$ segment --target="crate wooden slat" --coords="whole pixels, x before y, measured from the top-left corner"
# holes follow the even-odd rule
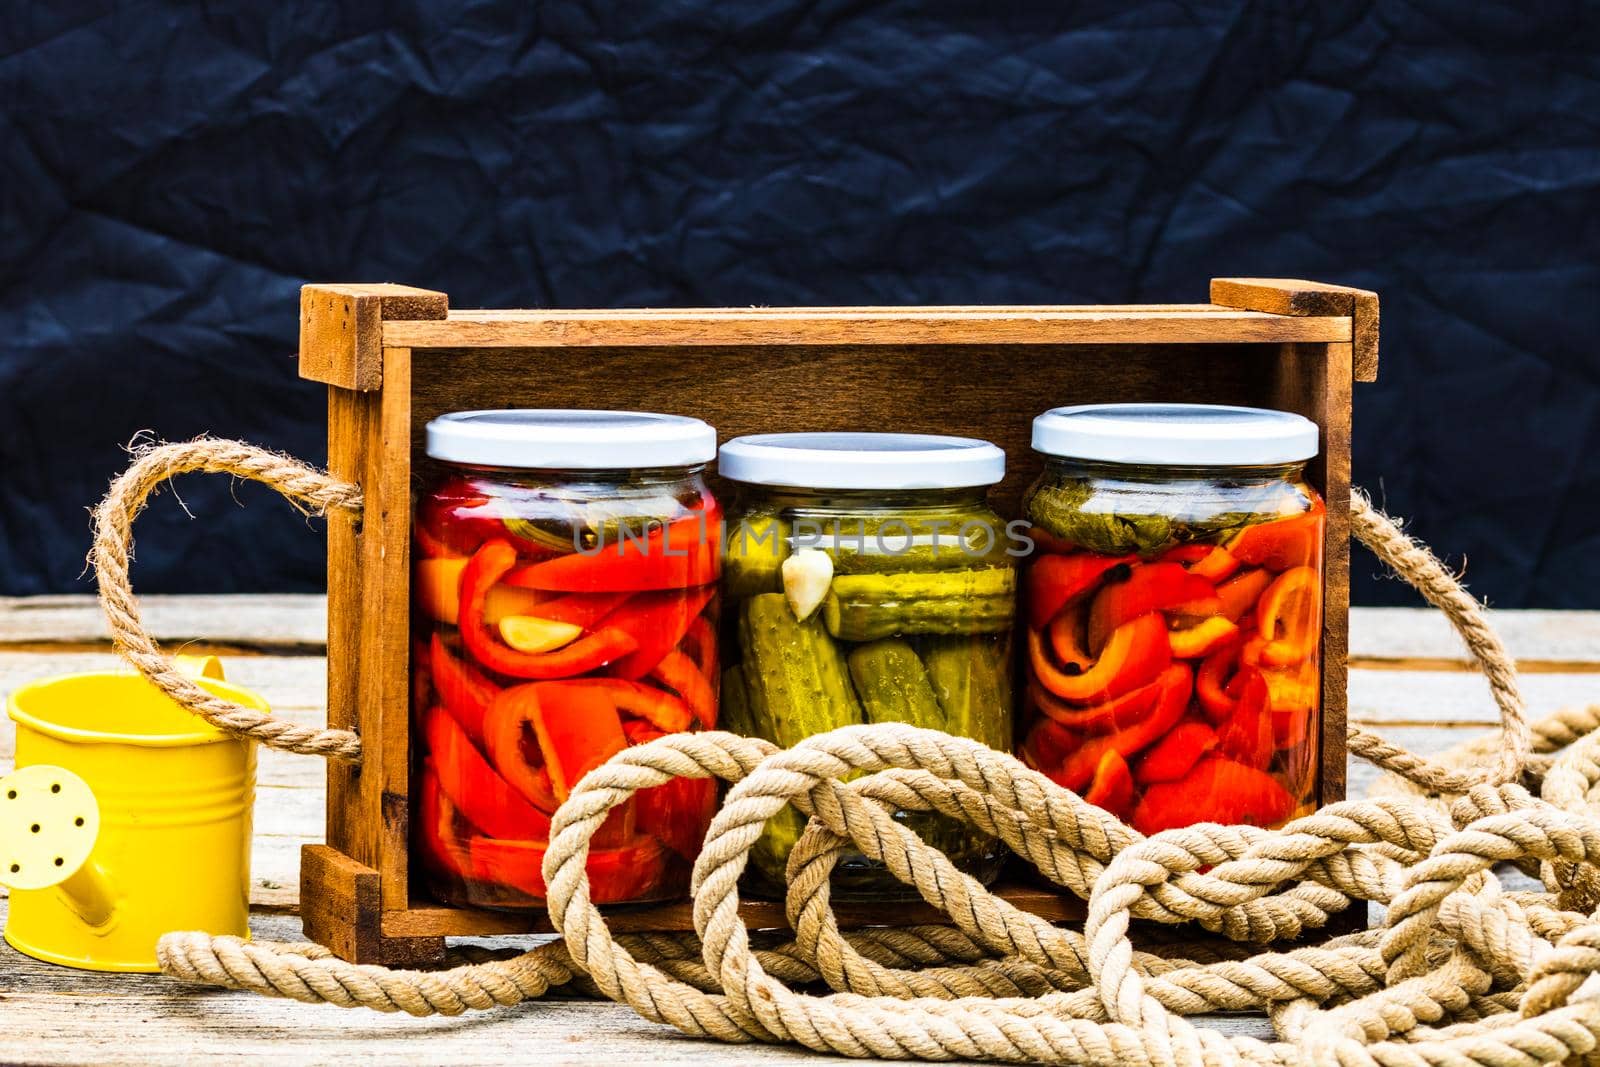
[[[1353,334],[1349,317],[1295,317],[1221,308],[1117,310],[1093,308],[987,309],[932,308],[911,310],[783,309],[620,312],[574,311],[452,312],[440,320],[383,322],[382,340],[389,347],[556,347],[805,345],[1048,344],[1064,342],[1113,344],[1192,343],[1348,342]]]
[[[426,901],[411,879],[407,853],[409,806],[409,510],[413,478],[423,473],[422,430],[428,420],[446,411],[501,406],[594,407],[671,411],[703,417],[722,437],[774,430],[893,429],[983,437],[1008,451],[1008,475],[994,496],[1002,513],[1011,515],[1040,465],[1028,446],[1030,421],[1040,410],[1063,403],[1172,400],[1276,407],[1303,413],[1321,426],[1324,448],[1308,475],[1328,500],[1322,803],[1343,797],[1351,395],[1358,339],[1366,366],[1376,367],[1376,312],[1361,291],[1309,282],[1216,278],[1210,304],[1018,307],[451,311],[445,294],[393,285],[307,286],[301,297],[301,375],[329,385],[329,465],[334,474],[363,485],[365,514],[332,518],[329,527],[329,722],[359,730],[367,748],[363,767],[329,766],[327,847],[307,849],[302,863],[302,903],[308,935],[362,962],[414,963],[438,958],[445,936],[536,929],[540,918],[443,907]],[[1066,919],[1069,906],[1020,886],[1007,892],[1022,906]],[[683,907],[638,911],[633,921],[683,929]]]

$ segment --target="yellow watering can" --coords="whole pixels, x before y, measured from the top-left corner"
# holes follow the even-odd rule
[[[0,883],[12,889],[4,939],[17,950],[43,961],[99,971],[156,972],[156,942],[163,933],[183,929],[248,937],[249,856],[255,770],[255,743],[230,736],[183,709],[138,674],[91,673],[44,679],[13,691],[7,711],[17,726],[16,772],[0,778]],[[179,657],[179,665],[212,694],[264,712],[268,706],[258,695],[224,681],[216,657]]]

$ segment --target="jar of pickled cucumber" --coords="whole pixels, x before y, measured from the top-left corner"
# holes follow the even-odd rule
[[[466,412],[436,418],[427,427],[428,482],[419,495],[414,521],[412,854],[421,881],[438,899],[451,904],[513,909],[543,907],[543,865],[553,813],[583,775],[625,748],[666,734],[716,726],[719,676],[716,633],[722,528],[720,508],[703,479],[704,465],[716,455],[714,429],[697,419],[635,412],[511,410]],[[717,798],[714,781],[678,779],[639,793],[613,812],[591,840],[587,867],[594,903],[650,901],[681,897]]]
[[[903,722],[965,736],[1006,752],[1012,744],[1011,649],[1020,543],[986,502],[986,490],[1004,476],[1004,453],[994,445],[971,439],[907,434],[801,433],[751,436],[731,440],[719,453],[719,473],[738,489],[725,547],[725,646],[732,662],[723,675],[724,728],[789,747],[811,735],[855,723]],[[897,816],[981,881],[993,880],[1003,858],[997,842],[943,816],[902,812]],[[782,896],[787,856],[805,822],[792,806],[771,822],[751,855],[746,888],[757,895]],[[857,853],[842,860],[833,876],[839,899],[914,899],[915,891]]]
[[[1033,448],[1045,456],[1046,468],[1024,498],[1034,546],[1025,579],[1025,721],[1018,753],[1028,764],[1148,833],[1204,821],[1276,826],[1314,807],[1320,739],[1324,503],[1304,479],[1304,463],[1318,451],[1318,427],[1299,415],[1262,409],[1195,405],[1133,404],[1057,408],[1034,420]]]

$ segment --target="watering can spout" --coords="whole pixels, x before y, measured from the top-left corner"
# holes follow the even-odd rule
[[[59,766],[38,764],[24,767],[0,779],[0,883],[14,890],[35,890],[55,887],[71,910],[89,927],[106,927],[116,914],[115,890],[92,856],[99,833],[99,806],[91,789],[78,774]]]

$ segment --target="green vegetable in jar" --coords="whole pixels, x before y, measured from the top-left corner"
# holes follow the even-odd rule
[[[856,691],[862,702],[868,723],[900,722],[928,729],[945,729],[945,715],[935,695],[925,666],[909,643],[896,637],[856,646],[848,655],[849,669]]]
[[[850,684],[845,657],[816,617],[800,623],[794,616],[782,593],[767,593],[751,597],[744,605],[739,633],[751,717],[759,735],[787,749],[809,736],[863,721],[862,711]]]
[[[927,642],[923,655],[932,689],[944,714],[947,732],[977,740],[997,750],[1010,752],[1012,745],[1011,684],[1008,634],[934,638]]]
[[[900,634],[960,634],[1000,632],[1010,629],[1015,609],[1016,577],[1013,568],[1006,567],[975,570],[844,575],[835,576],[821,614],[829,634],[844,641],[871,641]]]
[[[1027,518],[1048,533],[1085,550],[1112,555],[1137,554],[1147,559],[1176,544],[1197,542],[1220,543],[1268,513],[1289,508],[1296,504],[1279,484],[1227,486],[1197,483],[1195,496],[1184,507],[1169,485],[1146,487],[1137,482],[1120,483],[1108,489],[1105,480],[1060,475],[1035,488],[1027,502]]]

